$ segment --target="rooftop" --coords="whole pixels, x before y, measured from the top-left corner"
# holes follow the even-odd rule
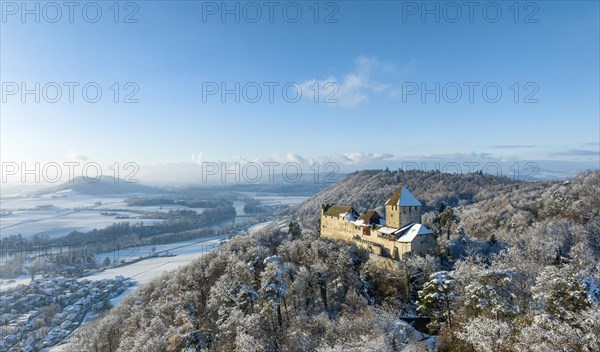
[[[358,219],[358,221],[362,221],[363,223],[367,225],[376,224],[380,224],[380,220],[381,216],[375,211],[373,210],[369,210],[362,214]]]
[[[416,199],[405,186],[401,185],[393,194],[388,200],[385,205],[411,206],[422,206],[419,200]]]
[[[324,215],[337,217],[341,214],[346,213],[351,213],[357,214],[355,210],[350,206],[336,205],[330,205],[332,206],[325,207],[324,210]]]
[[[420,224],[413,224],[402,236],[398,238],[397,242],[412,242],[416,236],[421,235],[429,234],[433,233],[424,225]]]

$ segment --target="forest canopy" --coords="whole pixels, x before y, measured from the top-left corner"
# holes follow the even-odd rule
[[[570,181],[524,182],[476,174],[465,175],[413,172],[368,171],[356,173],[316,195],[290,213],[290,229],[269,228],[233,239],[228,244],[197,259],[194,263],[138,289],[101,319],[83,329],[77,351],[95,351],[463,351],[596,351],[600,349],[600,171],[581,173]],[[436,256],[412,257],[400,262],[378,257],[349,243],[320,239],[316,230],[320,202],[350,204],[358,210],[377,209],[400,183],[406,185],[427,207],[422,221],[439,233],[443,229],[435,227],[439,204],[451,205],[460,219],[461,229],[453,230],[450,241],[439,235],[440,251]],[[409,323],[419,316],[428,322],[425,330]]]

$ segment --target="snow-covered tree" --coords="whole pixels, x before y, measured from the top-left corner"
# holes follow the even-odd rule
[[[288,231],[292,236],[296,237],[301,235],[302,234],[300,225],[295,221],[293,221],[289,223]]]
[[[418,310],[423,314],[431,317],[431,323],[427,326],[433,331],[437,331],[440,327],[443,320],[451,327],[452,323],[451,319],[454,294],[454,285],[453,272],[441,271],[430,275],[430,280],[423,285],[423,290],[419,291],[419,301],[417,302]]]
[[[512,335],[512,324],[507,322],[481,316],[473,319],[463,325],[461,331],[457,333],[458,337],[475,347],[477,351],[490,352],[495,352],[503,350],[510,340]]]
[[[515,315],[519,312],[519,308],[515,301],[515,296],[512,285],[515,274],[515,269],[489,269],[482,272],[476,280],[465,287],[465,305],[474,307],[478,315],[491,316],[497,320],[501,318],[511,317]]]
[[[112,352],[116,351],[120,344],[120,338],[123,332],[120,326],[121,322],[118,316],[110,315],[107,318],[83,328],[79,341],[80,345],[76,347],[82,351],[107,351]]]
[[[551,266],[545,267],[539,275],[537,279],[536,284],[532,289],[533,297],[544,312],[562,319],[572,319],[574,314],[589,307],[588,293],[586,288],[576,270],[571,265],[565,265],[561,267]]]
[[[283,271],[284,267],[281,263],[279,256],[270,256],[264,260],[266,265],[265,269],[261,274],[261,296],[271,305],[273,305],[277,313],[277,321],[279,326],[282,326],[283,320],[281,310],[281,306],[286,304],[285,299],[287,292],[287,286],[283,279]]]
[[[124,339],[116,352],[140,352],[167,351],[168,342],[163,338],[167,333],[168,327],[159,317],[155,317],[150,320],[148,326],[143,326],[143,334],[135,335]]]
[[[258,299],[258,294],[253,287],[239,280],[233,279],[225,275],[222,277],[223,281],[227,280],[227,287],[219,293],[218,286],[215,286],[215,294],[219,294],[219,316],[224,317],[230,308],[236,308],[244,313],[248,313],[252,311],[253,304],[256,299]]]
[[[597,304],[590,302],[588,288],[574,267],[570,265],[562,266],[547,266],[540,272],[535,285],[532,289],[533,297],[536,303],[529,324],[522,328],[515,344],[515,349],[526,351],[539,352],[555,350],[568,351],[600,351],[600,311]]]
[[[217,322],[221,322],[228,318],[232,309],[237,309],[246,314],[252,313],[254,303],[258,298],[258,294],[256,290],[253,286],[253,274],[244,263],[237,261],[228,264],[225,274],[218,279],[210,289],[209,305],[212,311],[216,311],[218,316]]]
[[[576,324],[581,330],[581,335],[584,342],[584,347],[591,351],[600,351],[600,310],[597,304],[584,311],[582,311],[578,314]]]
[[[550,314],[544,313],[534,316],[531,324],[520,329],[520,333],[514,346],[514,350],[521,351],[539,352],[556,351],[580,351],[589,352],[598,351],[600,346],[599,342],[598,333],[600,327],[598,321],[599,316],[597,311],[593,312],[584,311],[571,322],[564,321]],[[579,323],[586,323],[582,325]]]

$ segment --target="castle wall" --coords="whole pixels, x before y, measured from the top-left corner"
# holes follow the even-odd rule
[[[412,251],[412,247],[410,243],[403,243],[378,236],[376,231],[364,227],[356,226],[342,218],[323,215],[321,217],[321,236],[327,238],[338,240],[342,240],[354,243],[379,255],[396,259],[402,259],[405,254]]]
[[[428,234],[426,235],[421,235],[416,237],[412,244],[413,253],[418,255],[425,256],[427,253],[432,255],[436,253],[437,247],[437,242],[434,234]]]
[[[321,218],[321,236],[334,239],[340,239],[345,240],[352,237],[355,232],[355,226],[351,223],[343,219],[338,217],[322,215]]]
[[[404,227],[410,223],[421,223],[421,207],[419,206],[408,206],[406,207],[401,207],[401,223],[400,227]]]
[[[385,208],[386,212],[385,217],[386,215],[386,226],[397,228],[400,228],[400,216],[399,207],[396,205],[386,205]]]
[[[412,243],[399,242],[392,238],[378,235],[377,231],[367,226],[358,226],[338,216],[325,215],[325,207],[321,207],[321,237],[337,240],[343,240],[367,249],[378,255],[395,259],[400,260],[404,259],[408,253],[419,255],[433,254],[437,247],[437,241],[434,235],[422,235],[416,236]],[[386,226],[399,229],[411,223],[421,223],[421,206],[410,206],[386,205]]]
[[[421,206],[408,206],[400,207],[396,205],[386,205],[386,226],[398,228],[402,228],[410,223],[421,223]]]

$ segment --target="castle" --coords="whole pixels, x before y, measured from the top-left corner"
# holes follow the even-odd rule
[[[374,210],[370,210],[360,215],[350,206],[321,204],[321,220],[320,229],[322,237],[353,242],[360,246],[364,247],[381,256],[400,260],[411,254],[421,255],[432,254],[437,250],[437,242],[435,234],[425,226],[421,224],[421,212],[422,204],[404,186],[400,186],[388,200],[385,204],[385,219]]]

